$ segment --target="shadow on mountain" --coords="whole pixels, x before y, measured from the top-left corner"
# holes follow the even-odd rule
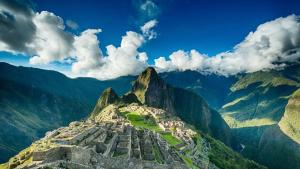
[[[276,125],[262,126],[256,127],[252,127],[233,129],[233,131],[238,138],[238,139],[245,147],[241,153],[245,156],[267,166],[268,168],[277,169],[293,169],[300,168],[300,145],[294,141],[282,132],[277,124]]]

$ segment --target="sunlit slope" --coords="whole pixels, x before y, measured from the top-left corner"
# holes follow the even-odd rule
[[[227,101],[220,110],[225,121],[233,128],[267,125],[277,124],[283,115],[286,105],[290,96],[300,85],[297,79],[288,77],[285,74],[287,70],[283,71],[277,71],[273,70],[275,71],[257,72],[240,76],[238,81],[230,87],[231,91],[228,96]]]
[[[292,96],[289,100],[287,105],[285,109],[284,115],[280,121],[279,124],[280,129],[289,137],[293,140],[299,144],[300,144],[300,89],[299,89],[295,92],[294,92]]]

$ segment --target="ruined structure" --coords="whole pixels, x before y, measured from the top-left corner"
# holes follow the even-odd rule
[[[172,168],[182,169],[189,168],[181,157],[188,148],[190,152],[195,148],[195,144],[190,136],[196,133],[185,127],[185,123],[175,120],[167,122],[161,118],[157,118],[165,113],[163,110],[134,104],[119,108],[112,105],[103,110],[99,116],[80,122],[76,121],[69,124],[69,126],[60,128],[51,132],[48,132],[44,138],[35,142],[29,147],[13,158],[8,163],[8,168],[41,168],[45,167],[58,168],[80,168],[84,169],[93,168]],[[134,127],[120,112],[131,111],[140,112],[141,115],[150,115],[156,119],[162,131],[158,132],[146,129]],[[161,135],[161,133],[173,133],[174,137],[180,137],[182,142],[175,146],[170,145]],[[208,162],[205,162],[207,168],[217,168]],[[170,130],[171,127],[177,127],[176,133]]]

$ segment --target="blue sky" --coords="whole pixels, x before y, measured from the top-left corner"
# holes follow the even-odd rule
[[[258,25],[267,21],[283,16],[287,16],[291,14],[300,14],[300,1],[294,0],[253,0],[249,1],[233,0],[226,1],[222,0],[164,0],[158,4],[160,12],[157,17],[159,23],[156,29],[158,33],[158,38],[147,43],[142,47],[149,55],[151,59],[160,56],[167,56],[172,52],[179,49],[186,49],[184,50],[196,49],[202,52],[210,55],[214,55],[220,52],[230,50],[238,43],[243,40],[250,31],[254,31]],[[76,0],[71,3],[69,1],[53,0],[35,0],[38,11],[45,10],[53,12],[57,15],[65,19],[70,19],[77,22],[81,31],[88,28],[100,28],[104,31],[99,35],[102,40],[103,47],[110,44],[120,44],[120,38],[126,31],[130,30],[137,31],[142,21],[135,21],[140,19],[142,14],[135,10],[135,0],[112,0],[108,1],[90,0],[82,1]],[[145,22],[153,18],[148,18],[143,20]]]
[[[285,17],[292,14],[300,15],[300,1],[294,0],[262,0],[242,1],[230,0],[226,1],[220,0],[166,0],[158,1],[152,0],[155,4],[157,8],[153,12],[154,14],[150,16],[138,10],[141,4],[145,3],[145,0],[100,0],[87,0],[83,1],[77,0],[72,1],[52,0],[33,0],[34,8],[35,12],[46,11],[52,12],[65,20],[71,20],[77,23],[79,27],[76,30],[66,29],[77,35],[89,28],[101,28],[102,32],[97,35],[100,40],[100,47],[105,54],[105,46],[112,44],[118,47],[121,41],[121,37],[125,35],[126,31],[132,31],[139,32],[140,26],[152,19],[156,19],[158,23],[155,29],[157,37],[144,43],[138,50],[147,52],[148,58],[148,64],[154,64],[154,59],[162,56],[167,57],[173,52],[179,50],[188,51],[194,49],[209,56],[213,56],[225,51],[232,50],[235,45],[243,41],[246,36],[252,31],[256,30],[257,26],[280,17]],[[7,53],[1,52],[0,59],[11,63],[18,62],[24,64],[28,63],[28,57],[17,56]],[[59,68],[59,64],[52,64],[52,66]],[[60,69],[68,69],[67,66]]]

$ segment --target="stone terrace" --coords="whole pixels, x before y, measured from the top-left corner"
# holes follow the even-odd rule
[[[67,161],[70,166],[72,162],[81,161],[83,166],[88,166],[88,168],[93,168],[93,166],[104,159],[118,159],[126,161],[134,161],[138,163],[150,163],[156,166],[164,166],[164,164],[172,164],[186,168],[176,151],[172,150],[165,141],[161,139],[159,135],[147,130],[137,130],[128,124],[123,122],[107,123],[72,122],[68,127],[61,128],[49,133],[42,139],[34,143],[25,153],[28,156],[24,156],[23,160],[17,156],[14,161],[10,161],[9,164],[10,168],[23,168],[43,166],[43,165],[48,164],[55,165],[57,161]],[[24,162],[24,158],[31,159],[31,163]]]

